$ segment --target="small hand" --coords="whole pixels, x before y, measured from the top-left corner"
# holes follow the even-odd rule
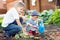
[[[28,23],[28,26],[32,26],[32,24]]]
[[[22,33],[25,35],[28,35],[28,33],[26,32]]]
[[[35,28],[38,26],[33,26]]]

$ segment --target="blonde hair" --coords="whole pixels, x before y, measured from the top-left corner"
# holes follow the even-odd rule
[[[17,5],[21,7],[25,7],[25,4],[22,2],[18,2],[18,4]]]

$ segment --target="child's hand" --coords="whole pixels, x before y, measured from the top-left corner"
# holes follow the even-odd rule
[[[28,23],[28,26],[34,26],[32,24]]]
[[[26,32],[22,33],[25,35],[28,35],[28,33]]]
[[[25,23],[26,19],[25,16],[19,15],[19,17],[21,17]]]
[[[22,17],[22,15],[19,15],[19,17]]]
[[[24,26],[22,29],[24,35],[28,35],[27,31],[26,33],[26,28]]]
[[[37,28],[37,26],[33,26],[33,28]]]

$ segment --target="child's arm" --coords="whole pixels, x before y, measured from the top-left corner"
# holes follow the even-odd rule
[[[26,24],[29,26],[34,26],[32,24],[28,23]]]
[[[28,35],[26,31],[26,28],[24,27],[22,27],[22,25],[18,19],[16,19],[16,21],[19,27],[20,25],[22,28],[23,33],[24,35]]]
[[[19,27],[20,25],[22,27],[21,23],[20,23],[19,19],[16,19],[16,21]]]
[[[34,26],[31,24],[31,20],[27,20],[27,26]]]
[[[19,15],[19,18],[20,16],[23,20],[24,23],[26,20],[25,16]]]

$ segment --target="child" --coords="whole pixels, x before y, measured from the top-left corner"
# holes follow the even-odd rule
[[[37,11],[33,11],[31,14],[31,18],[27,23],[28,27],[27,25],[27,28],[26,28],[30,35],[35,35],[36,34],[37,26],[38,26],[37,23],[37,19],[39,15]]]
[[[25,7],[24,3],[20,2],[15,6],[17,7],[14,7],[9,10],[8,11],[5,16],[2,23],[3,30],[4,30],[7,37],[11,37],[11,35],[14,35],[20,31],[23,30],[22,27],[22,25],[21,25],[23,21],[22,22],[23,19]]]

